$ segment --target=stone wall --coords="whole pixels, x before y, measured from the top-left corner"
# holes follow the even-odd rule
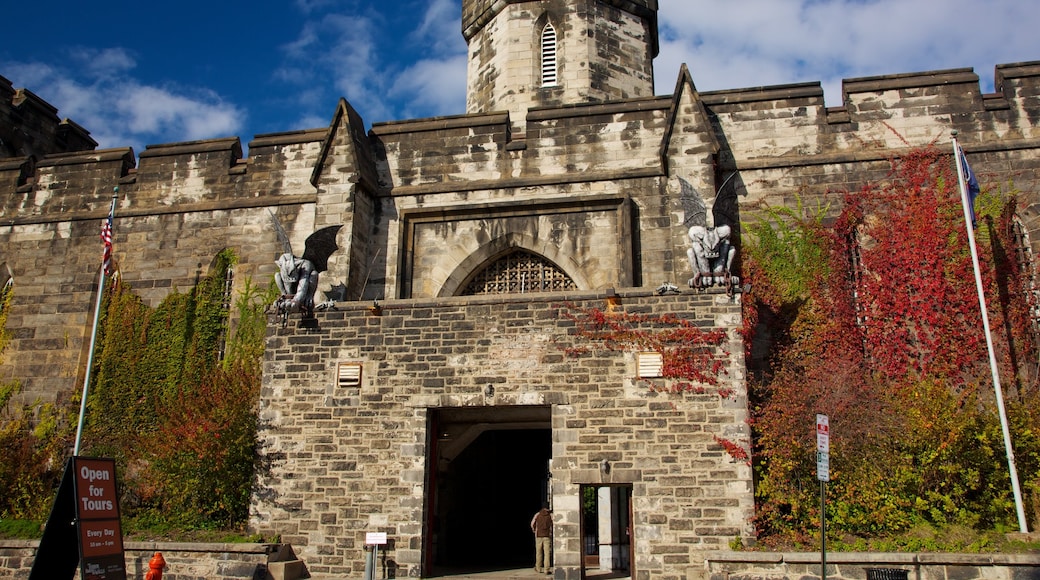
[[[972,554],[938,553],[859,553],[840,552],[826,554],[827,568],[826,578],[834,580],[869,580],[868,570],[876,569],[904,571],[908,580],[948,580],[953,579],[1024,580],[1040,577],[1040,556],[1029,553],[1002,553]],[[809,552],[800,553],[756,552],[729,552],[709,555],[703,570],[691,571],[689,578],[703,577],[709,580],[777,580],[795,578],[806,580],[821,578],[821,554]]]
[[[162,552],[169,566],[162,577],[167,580],[266,580],[281,570],[278,566],[301,561],[282,559],[293,550],[285,544],[210,544],[125,542],[125,555],[129,580],[143,580],[149,560],[155,551]],[[1040,577],[1040,557],[1034,554],[881,553],[838,553],[827,553],[827,578],[834,580],[865,580],[869,569],[903,570],[907,573],[908,580],[947,580],[951,578],[975,578],[989,580],[1024,580]],[[689,568],[683,577],[693,580],[779,580],[796,577],[806,580],[820,578],[820,554],[811,552],[707,552],[703,566]],[[36,540],[0,540],[0,579],[23,580],[28,577],[38,545]]]
[[[635,353],[598,348],[573,335],[574,323],[563,314],[569,306],[608,309],[607,295],[567,294],[380,301],[378,307],[346,304],[318,315],[317,328],[269,327],[261,409],[267,466],[254,501],[252,524],[262,533],[275,532],[294,546],[313,574],[356,577],[362,573],[365,532],[386,532],[391,545],[386,557],[398,565],[398,577],[419,575],[425,536],[424,498],[431,494],[428,484],[429,418],[431,409],[546,407],[551,425],[552,496],[556,520],[555,562],[566,578],[578,578],[581,554],[579,485],[584,484],[628,484],[632,486],[636,569],[654,576],[672,576],[698,560],[701,551],[723,547],[736,537],[752,539],[751,466],[727,454],[719,438],[747,446],[749,439],[739,299],[720,292],[657,296],[649,292],[619,291],[610,299],[620,311],[649,315],[677,315],[705,328],[726,329],[721,383],[700,393],[656,392],[651,386],[668,387],[661,379],[637,380]],[[337,387],[337,364],[358,363],[363,368],[359,387]],[[568,347],[593,346],[586,355],[569,357]]]
[[[701,561],[704,552],[751,533],[751,469],[727,456],[713,436],[739,440],[747,435],[743,350],[732,330],[739,326],[739,302],[716,293],[653,296],[653,287],[689,278],[680,177],[697,190],[709,206],[726,195],[737,200],[735,220],[753,220],[760,206],[824,203],[888,174],[889,158],[914,145],[947,146],[955,128],[984,187],[1016,186],[1020,193],[1020,217],[1039,251],[1040,173],[1040,63],[997,66],[997,94],[982,95],[976,74],[966,69],[848,80],[842,107],[826,107],[818,83],[699,93],[684,66],[671,96],[534,108],[521,117],[492,113],[377,124],[366,134],[361,116],[341,100],[328,128],[258,136],[244,159],[238,138],[157,145],[136,156],[128,149],[69,151],[50,112],[0,87],[8,111],[34,111],[52,156],[5,150],[0,167],[0,273],[15,280],[2,378],[18,378],[26,389],[19,402],[52,399],[79,389],[101,252],[97,229],[118,186],[114,251],[121,278],[153,306],[173,291],[188,290],[224,247],[241,256],[234,280],[267,281],[284,246],[272,216],[282,225],[298,255],[308,234],[327,225],[343,225],[320,290],[344,284],[346,301],[320,315],[317,329],[271,326],[264,375],[265,446],[272,465],[254,505],[254,524],[301,545],[316,573],[359,573],[363,531],[385,531],[396,540],[391,555],[407,574],[417,574],[423,548],[423,498],[429,409],[472,407],[546,408],[552,430],[560,570],[572,577],[578,569],[577,492],[581,484],[632,484],[637,515],[635,568],[653,575],[674,575]],[[735,396],[653,394],[636,381],[632,353],[600,353],[572,362],[560,350],[574,343],[558,306],[566,301],[602,306],[612,293],[625,309],[690,316],[731,333],[729,375]],[[487,260],[517,247],[550,259],[580,285],[573,294],[487,298],[451,297]],[[333,379],[341,361],[361,363],[364,381],[358,389],[338,389]],[[605,483],[602,460],[615,466]]]
[[[60,119],[57,114],[57,109],[27,89],[15,89],[9,80],[0,75],[0,158],[33,156],[37,158],[50,154],[93,149],[97,146],[87,130],[68,119]]]
[[[457,288],[492,248],[519,247],[556,256],[557,264],[589,290],[681,284],[690,276],[678,178],[689,181],[712,206],[715,192],[737,199],[735,220],[753,220],[760,205],[826,204],[888,174],[890,157],[915,144],[948,147],[950,129],[955,129],[984,188],[1014,186],[1019,192],[1021,218],[1035,253],[1040,250],[1040,128],[1040,63],[998,65],[995,94],[982,94],[975,73],[965,69],[846,80],[842,107],[826,107],[818,83],[698,93],[686,68],[680,71],[674,95],[594,104],[536,108],[527,113],[521,140],[511,133],[506,113],[375,124],[367,134],[360,116],[342,100],[328,128],[258,136],[243,159],[238,138],[152,146],[136,157],[129,149],[63,152],[37,158],[17,152],[0,160],[0,273],[14,278],[15,297],[7,327],[12,336],[2,374],[23,381],[23,403],[74,391],[81,380],[99,263],[98,227],[118,186],[115,255],[122,277],[153,306],[172,290],[187,290],[222,248],[233,248],[242,259],[235,280],[266,279],[284,246],[271,217],[275,214],[299,254],[308,234],[325,225],[344,224],[322,286],[345,285],[345,300],[442,296]],[[2,121],[43,127],[57,118],[52,108],[25,104],[39,99],[11,88]],[[62,151],[72,145],[53,130],[38,130],[39,150]],[[432,234],[444,234],[450,245],[428,243]],[[513,218],[536,212],[540,220]]]
[[[285,563],[279,562],[291,548],[280,544],[257,544],[185,543],[128,541],[124,543],[124,556],[128,580],[143,580],[148,571],[148,562],[157,551],[162,553],[168,567],[163,574],[164,580],[268,580],[272,578],[270,571]],[[39,542],[35,540],[0,540],[0,579],[24,580],[28,578]]]

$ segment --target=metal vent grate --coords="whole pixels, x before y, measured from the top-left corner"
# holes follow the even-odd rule
[[[642,352],[637,353],[638,375],[639,378],[656,378],[662,376],[663,364],[663,358],[661,352]]]
[[[465,288],[462,295],[503,294],[512,293],[531,293],[561,291],[577,289],[575,283],[554,264],[534,254],[521,250],[515,250],[494,262],[476,275]]]
[[[352,387],[359,386],[361,381],[362,368],[362,364],[358,362],[340,362],[337,367],[337,385],[340,387]]]
[[[542,86],[555,86],[557,83],[557,37],[555,29],[551,24],[547,24],[543,30],[541,41],[541,60]]]

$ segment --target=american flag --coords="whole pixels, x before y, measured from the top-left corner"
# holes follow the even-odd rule
[[[112,248],[112,237],[113,213],[111,211],[107,218],[103,221],[100,236],[104,246],[103,253],[103,268],[106,275],[111,274]]]

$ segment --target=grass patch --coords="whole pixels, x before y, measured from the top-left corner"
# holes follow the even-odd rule
[[[42,537],[43,529],[43,522],[28,520],[0,519],[0,539],[38,539]]]
[[[175,542],[198,543],[277,543],[281,539],[277,537],[269,539],[259,534],[254,534],[243,528],[237,529],[223,529],[181,528],[157,523],[153,521],[139,521],[132,518],[122,518],[121,525],[125,541]],[[28,520],[0,519],[0,539],[13,540],[33,540],[42,538],[44,522]]]

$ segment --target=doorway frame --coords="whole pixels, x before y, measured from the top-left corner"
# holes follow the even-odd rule
[[[636,573],[635,562],[635,540],[633,520],[634,513],[633,500],[634,487],[633,483],[598,483],[579,483],[579,506],[581,504],[585,489],[590,488],[597,490],[604,488],[610,488],[614,489],[623,488],[628,490],[627,499],[627,524],[625,529],[628,539],[628,575],[617,575],[623,570],[602,572],[597,567],[595,576],[610,578],[634,578]],[[586,555],[584,551],[584,542],[586,527],[585,517],[581,506],[581,513],[579,517],[580,575],[581,580],[585,580],[590,576],[586,564]]]

